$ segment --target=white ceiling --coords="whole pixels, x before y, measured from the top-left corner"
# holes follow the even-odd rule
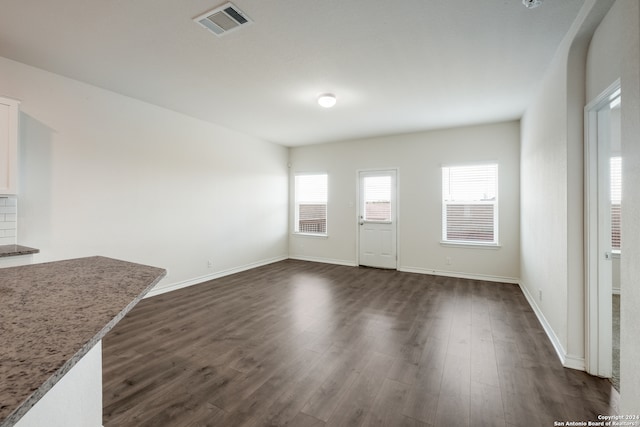
[[[255,23],[218,39],[191,19],[221,4],[225,0],[0,0],[0,55],[287,146],[308,144],[520,118],[562,39],[585,0],[546,0],[540,8],[529,10],[518,0],[303,0],[287,1],[237,0],[233,1]],[[331,91],[338,96],[338,104],[328,111],[314,103],[318,94]]]

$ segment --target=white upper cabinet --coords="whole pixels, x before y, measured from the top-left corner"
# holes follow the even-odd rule
[[[17,177],[18,155],[18,128],[19,102],[12,99],[0,97],[0,195],[13,195],[17,194]]]

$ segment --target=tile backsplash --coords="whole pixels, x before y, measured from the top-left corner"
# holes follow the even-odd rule
[[[0,245],[15,244],[17,243],[17,198],[13,197],[0,197]]]

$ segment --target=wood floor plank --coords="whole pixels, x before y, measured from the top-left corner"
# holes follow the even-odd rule
[[[405,384],[412,385],[415,381],[418,372],[419,366],[418,362],[413,363],[407,361],[402,358],[396,358],[388,374],[387,378],[391,380],[397,381]]]
[[[325,422],[317,419],[309,415],[299,412],[296,416],[290,423],[291,426],[302,427],[325,427]]]
[[[286,260],[141,301],[103,340],[104,427],[265,426],[385,425],[400,426],[480,426],[539,425],[553,425],[554,420],[588,420],[600,414],[617,414],[619,397],[608,381],[562,367],[549,340],[518,286],[480,281]]]
[[[409,422],[403,414],[403,408],[406,403],[408,394],[410,390],[410,386],[406,384],[388,379],[386,379],[383,384],[373,405],[363,424],[365,426],[375,426],[380,427],[401,425]]]
[[[277,398],[273,404],[260,416],[255,418],[253,425],[257,426],[264,425],[277,426],[296,425],[292,423],[295,418],[300,416],[300,412],[311,397],[332,374],[338,370],[346,359],[345,355],[349,351],[341,347],[333,346],[330,350],[322,355],[314,366],[310,368],[308,373],[302,375],[298,378],[282,393]]]
[[[446,427],[455,425],[457,427],[468,427],[476,424],[471,424],[470,415],[470,394],[459,394],[455,395],[441,394],[439,397],[434,425],[436,427]]]
[[[318,391],[310,398],[308,402],[303,408],[301,412],[312,416],[325,422],[331,417],[339,403],[344,400],[344,396],[347,394],[355,380],[361,375],[354,370],[348,370],[344,375],[340,375],[327,381],[327,383],[322,385]]]
[[[251,392],[247,392],[246,388],[241,388],[241,394],[233,393],[218,399],[216,405],[223,408],[228,413],[222,425],[236,426],[240,427],[253,425],[256,419],[261,419],[278,398],[295,384],[296,376],[301,375],[301,371],[309,366],[314,367],[320,355],[309,350],[302,350],[298,358],[275,372],[268,380]]]
[[[393,358],[379,353],[374,353],[367,364],[353,382],[347,392],[342,397],[326,424],[328,426],[357,426],[361,425],[371,409],[378,394],[385,380],[387,373],[393,362]]]
[[[331,370],[326,379],[311,397],[301,411],[323,421],[328,421],[335,409],[350,389],[351,385],[358,377],[362,371],[363,367],[368,363],[373,353],[359,347],[358,349],[346,351],[337,359],[337,367]]]
[[[422,422],[431,426],[435,424],[439,397],[439,392],[433,392],[430,387],[422,385],[421,383],[417,382],[412,386],[403,409],[403,415]]]
[[[470,362],[471,368],[470,372],[471,380],[480,383],[496,387],[499,387],[500,383],[495,353],[494,344],[492,340],[485,341],[479,340],[472,343],[471,359]]]
[[[472,381],[471,385],[470,408],[470,425],[477,427],[504,427],[506,424],[501,391],[499,386],[495,386]]]

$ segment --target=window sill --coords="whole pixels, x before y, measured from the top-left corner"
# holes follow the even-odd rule
[[[328,234],[318,233],[309,233],[297,232],[293,232],[292,234],[293,236],[302,237],[319,238],[323,239],[327,239],[328,238]]]
[[[496,244],[490,243],[491,244],[482,243],[458,242],[441,241],[440,244],[441,246],[452,247],[462,247],[482,249],[491,249],[496,250],[502,247],[500,244]]]

